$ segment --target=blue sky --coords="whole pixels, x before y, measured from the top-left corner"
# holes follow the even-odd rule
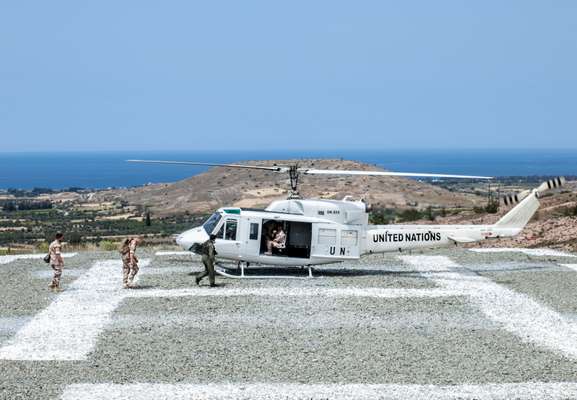
[[[102,150],[335,149],[453,148],[577,148],[577,1],[230,1],[93,1],[14,2],[0,4],[0,151]]]

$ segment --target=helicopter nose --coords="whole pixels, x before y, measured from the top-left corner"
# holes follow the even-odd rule
[[[182,234],[178,235],[176,239],[176,243],[185,250],[190,251],[192,247],[196,244],[201,244],[208,240],[208,236],[202,227],[198,227],[184,232]]]

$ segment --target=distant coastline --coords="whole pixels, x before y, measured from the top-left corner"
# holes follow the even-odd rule
[[[536,176],[577,175],[577,150],[397,150],[301,151],[179,152],[113,152],[53,153],[0,153],[0,189],[25,189],[40,188],[61,189],[70,187],[92,189],[100,189],[112,187],[132,187],[150,183],[173,182],[206,171],[205,167],[161,166],[128,164],[124,160],[134,158],[181,160],[191,160],[205,162],[236,162],[246,160],[313,158],[343,158],[377,165],[383,168],[395,171],[467,174],[475,175],[508,176]]]

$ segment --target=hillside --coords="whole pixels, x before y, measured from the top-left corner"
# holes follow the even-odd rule
[[[572,251],[577,251],[577,181],[570,181],[561,189],[547,194],[540,199],[541,206],[533,218],[517,237],[487,241],[471,245],[473,247],[520,247],[537,248],[546,247],[562,249]],[[437,217],[435,221],[421,220],[411,222],[417,224],[493,224],[511,208],[501,206],[499,212],[495,214],[476,214],[471,211],[445,217]]]
[[[129,189],[98,192],[92,200],[101,201],[124,201],[131,205],[146,207],[156,216],[165,216],[186,213],[207,213],[221,206],[255,207],[264,207],[274,200],[287,198],[289,185],[287,175],[266,171],[235,169],[216,167],[206,172],[175,183],[157,184]],[[401,208],[415,206],[422,208],[429,206],[440,207],[470,207],[484,200],[476,196],[451,192],[445,189],[414,180],[395,177],[302,176],[299,189],[302,197],[337,199],[350,195],[358,199],[363,198],[377,207]],[[253,161],[249,164],[263,165],[299,163],[304,166],[327,169],[383,170],[374,166],[347,160],[322,159],[320,160],[293,160]]]

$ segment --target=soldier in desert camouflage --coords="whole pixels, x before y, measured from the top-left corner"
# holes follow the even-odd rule
[[[59,232],[55,235],[55,239],[49,246],[50,264],[54,272],[52,281],[49,286],[49,288],[55,291],[60,291],[60,281],[64,265],[62,254],[62,240],[64,239],[64,235]]]
[[[128,238],[124,241],[120,251],[122,255],[123,267],[123,288],[132,288],[135,286],[133,281],[135,277],[139,270],[138,263],[138,259],[135,254],[137,246],[142,242],[142,238],[137,237],[133,238]]]

